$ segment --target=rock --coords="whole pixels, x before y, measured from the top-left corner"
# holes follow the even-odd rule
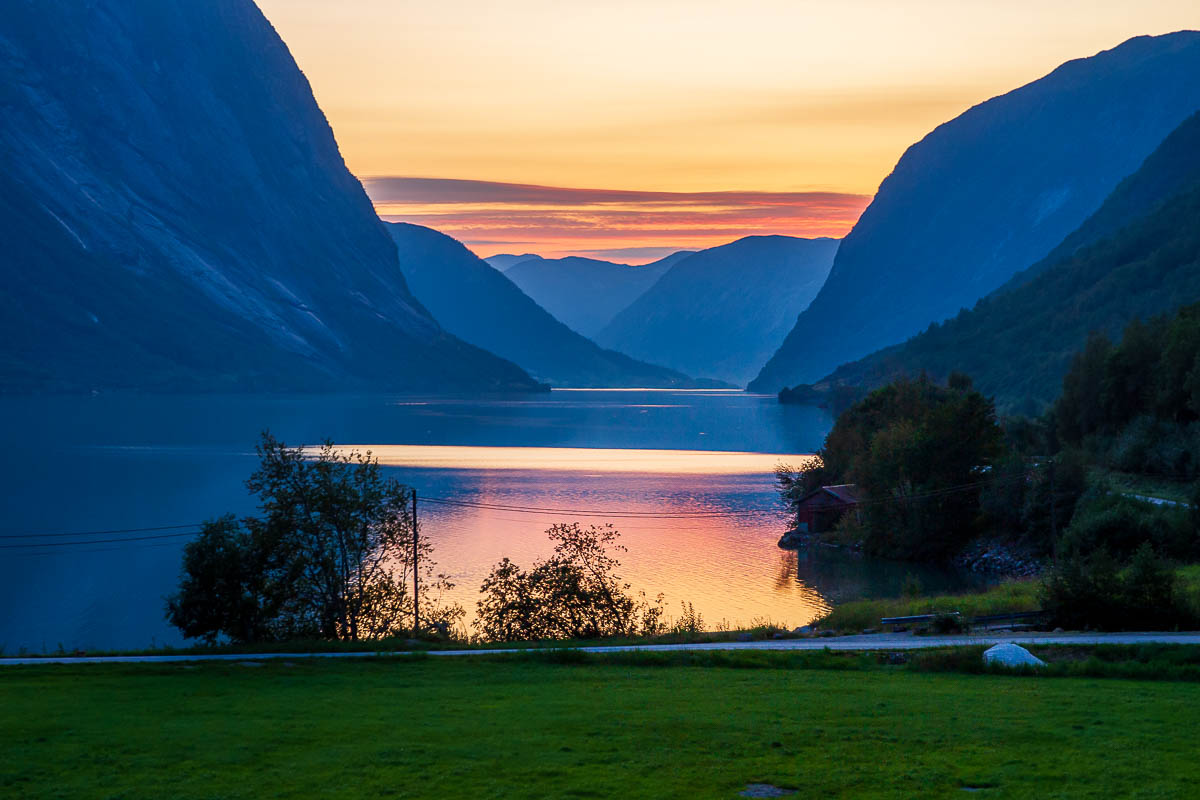
[[[815,629],[810,625],[805,625],[794,629],[793,632],[798,635],[810,635],[815,633]]]
[[[1056,634],[1060,634],[1065,632],[1063,628],[1061,627],[1057,627],[1051,632]]]
[[[807,535],[796,529],[785,532],[779,540],[777,546],[784,549],[796,549],[801,547],[807,543]]]
[[[739,793],[742,797],[763,798],[773,798],[789,796],[796,794],[798,790],[792,789],[787,789],[769,784],[759,783],[747,784],[747,788]]]
[[[735,640],[739,642],[748,642],[753,641],[753,635],[748,632],[741,632],[736,635]]]
[[[1046,663],[1021,646],[1013,643],[1004,643],[993,646],[983,654],[985,664],[1012,667],[1019,667],[1026,666],[1035,667],[1044,666]]]

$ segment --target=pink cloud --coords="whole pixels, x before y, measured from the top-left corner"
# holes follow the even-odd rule
[[[870,200],[868,196],[829,192],[771,192],[741,191],[688,193],[582,189],[448,179],[379,177],[362,181],[382,218],[430,226],[455,237],[486,255],[519,247],[549,256],[586,255],[646,261],[672,250],[708,247],[753,234],[842,237],[848,232]]]

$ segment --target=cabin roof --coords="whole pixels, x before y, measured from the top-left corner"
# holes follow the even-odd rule
[[[861,499],[858,487],[854,484],[841,484],[843,485],[825,486],[820,488],[846,503],[853,504],[857,504]]]
[[[824,494],[832,497],[839,502],[848,505],[857,505],[860,501],[859,488],[854,484],[841,484],[843,485],[823,486],[810,492],[798,502],[802,504],[815,497]]]

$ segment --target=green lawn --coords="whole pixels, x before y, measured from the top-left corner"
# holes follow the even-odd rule
[[[862,797],[1180,797],[1200,795],[1200,770],[1193,734],[1200,717],[1200,683],[925,673],[895,668],[846,670],[655,666],[627,662],[558,664],[532,659],[423,659],[283,663],[4,668],[0,673],[0,796],[27,798],[502,797],[731,798],[752,780],[797,788],[799,798]]]

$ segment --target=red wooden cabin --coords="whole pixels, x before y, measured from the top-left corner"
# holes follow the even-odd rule
[[[820,487],[803,497],[797,505],[797,530],[801,532],[821,533],[830,530],[845,513],[857,507],[860,501],[856,484],[841,485]]]

